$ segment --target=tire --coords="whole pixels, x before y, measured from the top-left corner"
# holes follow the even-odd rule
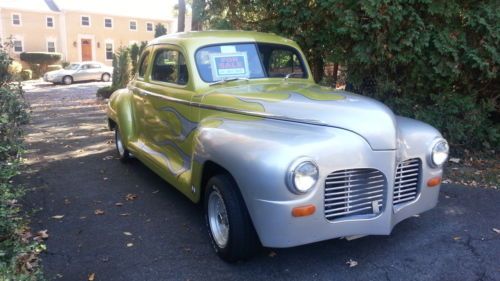
[[[119,156],[119,158],[121,162],[128,162],[126,161],[130,159],[130,153],[125,147],[123,143],[122,138],[120,132],[118,128],[116,128],[115,131],[115,140],[116,150]]]
[[[256,233],[249,215],[242,197],[234,180],[229,176],[225,174],[220,174],[211,178],[208,182],[205,189],[204,204],[204,213],[206,225],[213,248],[220,258],[227,262],[234,262],[252,257],[261,247]]]
[[[105,82],[109,82],[111,77],[110,74],[106,73],[104,73],[103,75],[102,73],[101,81]]]
[[[66,85],[69,85],[73,83],[73,78],[70,76],[64,76],[62,80],[62,83]]]

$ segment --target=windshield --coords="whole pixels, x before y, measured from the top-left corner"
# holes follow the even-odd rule
[[[196,64],[200,75],[203,80],[210,83],[218,81],[239,78],[257,79],[258,78],[283,78],[287,76],[294,78],[307,78],[307,72],[304,66],[304,61],[297,50],[291,47],[283,45],[262,43],[237,43],[235,44],[214,45],[200,48],[195,55]]]
[[[78,64],[71,64],[66,67],[64,68],[67,70],[74,70],[78,69],[80,65]]]

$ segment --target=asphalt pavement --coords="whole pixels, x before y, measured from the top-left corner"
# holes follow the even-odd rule
[[[442,186],[439,205],[434,209],[400,223],[390,236],[370,236],[351,241],[336,239],[288,249],[263,249],[259,255],[248,261],[230,264],[221,261],[212,250],[204,224],[201,207],[191,202],[136,160],[122,165],[114,151],[113,134],[107,130],[103,103],[96,100],[95,91],[107,83],[93,82],[67,86],[42,84],[29,86],[26,96],[32,106],[32,122],[26,127],[27,165],[23,175],[15,179],[30,189],[24,203],[26,207],[33,210],[32,227],[34,231],[47,229],[50,237],[46,242],[48,250],[41,256],[47,280],[88,280],[91,275],[97,280],[138,280],[401,280],[500,280],[500,234],[493,229],[500,229],[500,194],[498,190],[450,185]]]

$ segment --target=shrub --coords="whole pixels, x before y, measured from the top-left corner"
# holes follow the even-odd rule
[[[47,71],[47,67],[48,65],[56,63],[60,61],[63,55],[59,53],[39,52],[24,52],[20,54],[20,59],[30,64],[32,70],[35,75],[39,77]],[[39,66],[38,71],[35,71],[34,64]]]
[[[60,65],[48,65],[47,70],[47,72],[51,71],[58,70],[62,69],[62,66]]]
[[[25,69],[21,71],[20,76],[22,81],[31,80],[32,78],[32,71],[28,69]]]
[[[138,60],[140,53],[139,45],[138,45],[135,43],[129,47],[129,50],[132,67],[131,70],[132,75],[133,74],[135,73],[137,68]]]
[[[101,99],[108,99],[111,95],[116,89],[111,86],[104,86],[106,87],[99,88],[97,91],[96,96]]]
[[[7,72],[1,71],[0,82],[0,280],[39,280],[43,279],[41,270],[38,265],[38,256],[45,247],[42,243],[33,239],[25,216],[22,211],[20,201],[23,195],[23,189],[12,183],[12,178],[20,173],[20,157],[22,150],[22,125],[27,123],[29,118],[27,110],[28,106],[24,99],[22,89],[19,84],[12,83],[11,78]],[[0,68],[6,70],[12,62],[4,48],[0,45]]]
[[[113,66],[112,83],[112,87],[116,89],[125,88],[127,85],[130,79],[131,62],[128,48],[122,47],[113,55]]]
[[[22,64],[16,61],[12,61],[8,68],[8,71],[11,76],[17,76],[22,70]]]
[[[61,63],[63,69],[64,68],[65,68],[70,65],[70,62],[64,61]]]

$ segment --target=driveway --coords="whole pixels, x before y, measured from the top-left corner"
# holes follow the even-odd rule
[[[34,230],[48,229],[47,252],[42,256],[47,280],[88,280],[93,273],[94,280],[304,280],[500,280],[500,235],[493,228],[500,229],[500,192],[496,190],[448,185],[443,186],[438,207],[417,217],[413,217],[399,224],[390,236],[372,236],[350,241],[337,239],[289,249],[266,249],[252,260],[235,264],[225,264],[213,252],[205,229],[200,207],[193,204],[138,161],[123,164],[118,161],[114,149],[113,134],[107,130],[103,102],[96,102],[95,91],[107,83],[97,82],[65,86],[34,85],[25,94],[32,106],[32,123],[26,127],[27,169],[18,181],[33,189],[27,196],[25,204],[34,210],[32,225]],[[346,263],[351,260],[358,264],[351,267]]]

